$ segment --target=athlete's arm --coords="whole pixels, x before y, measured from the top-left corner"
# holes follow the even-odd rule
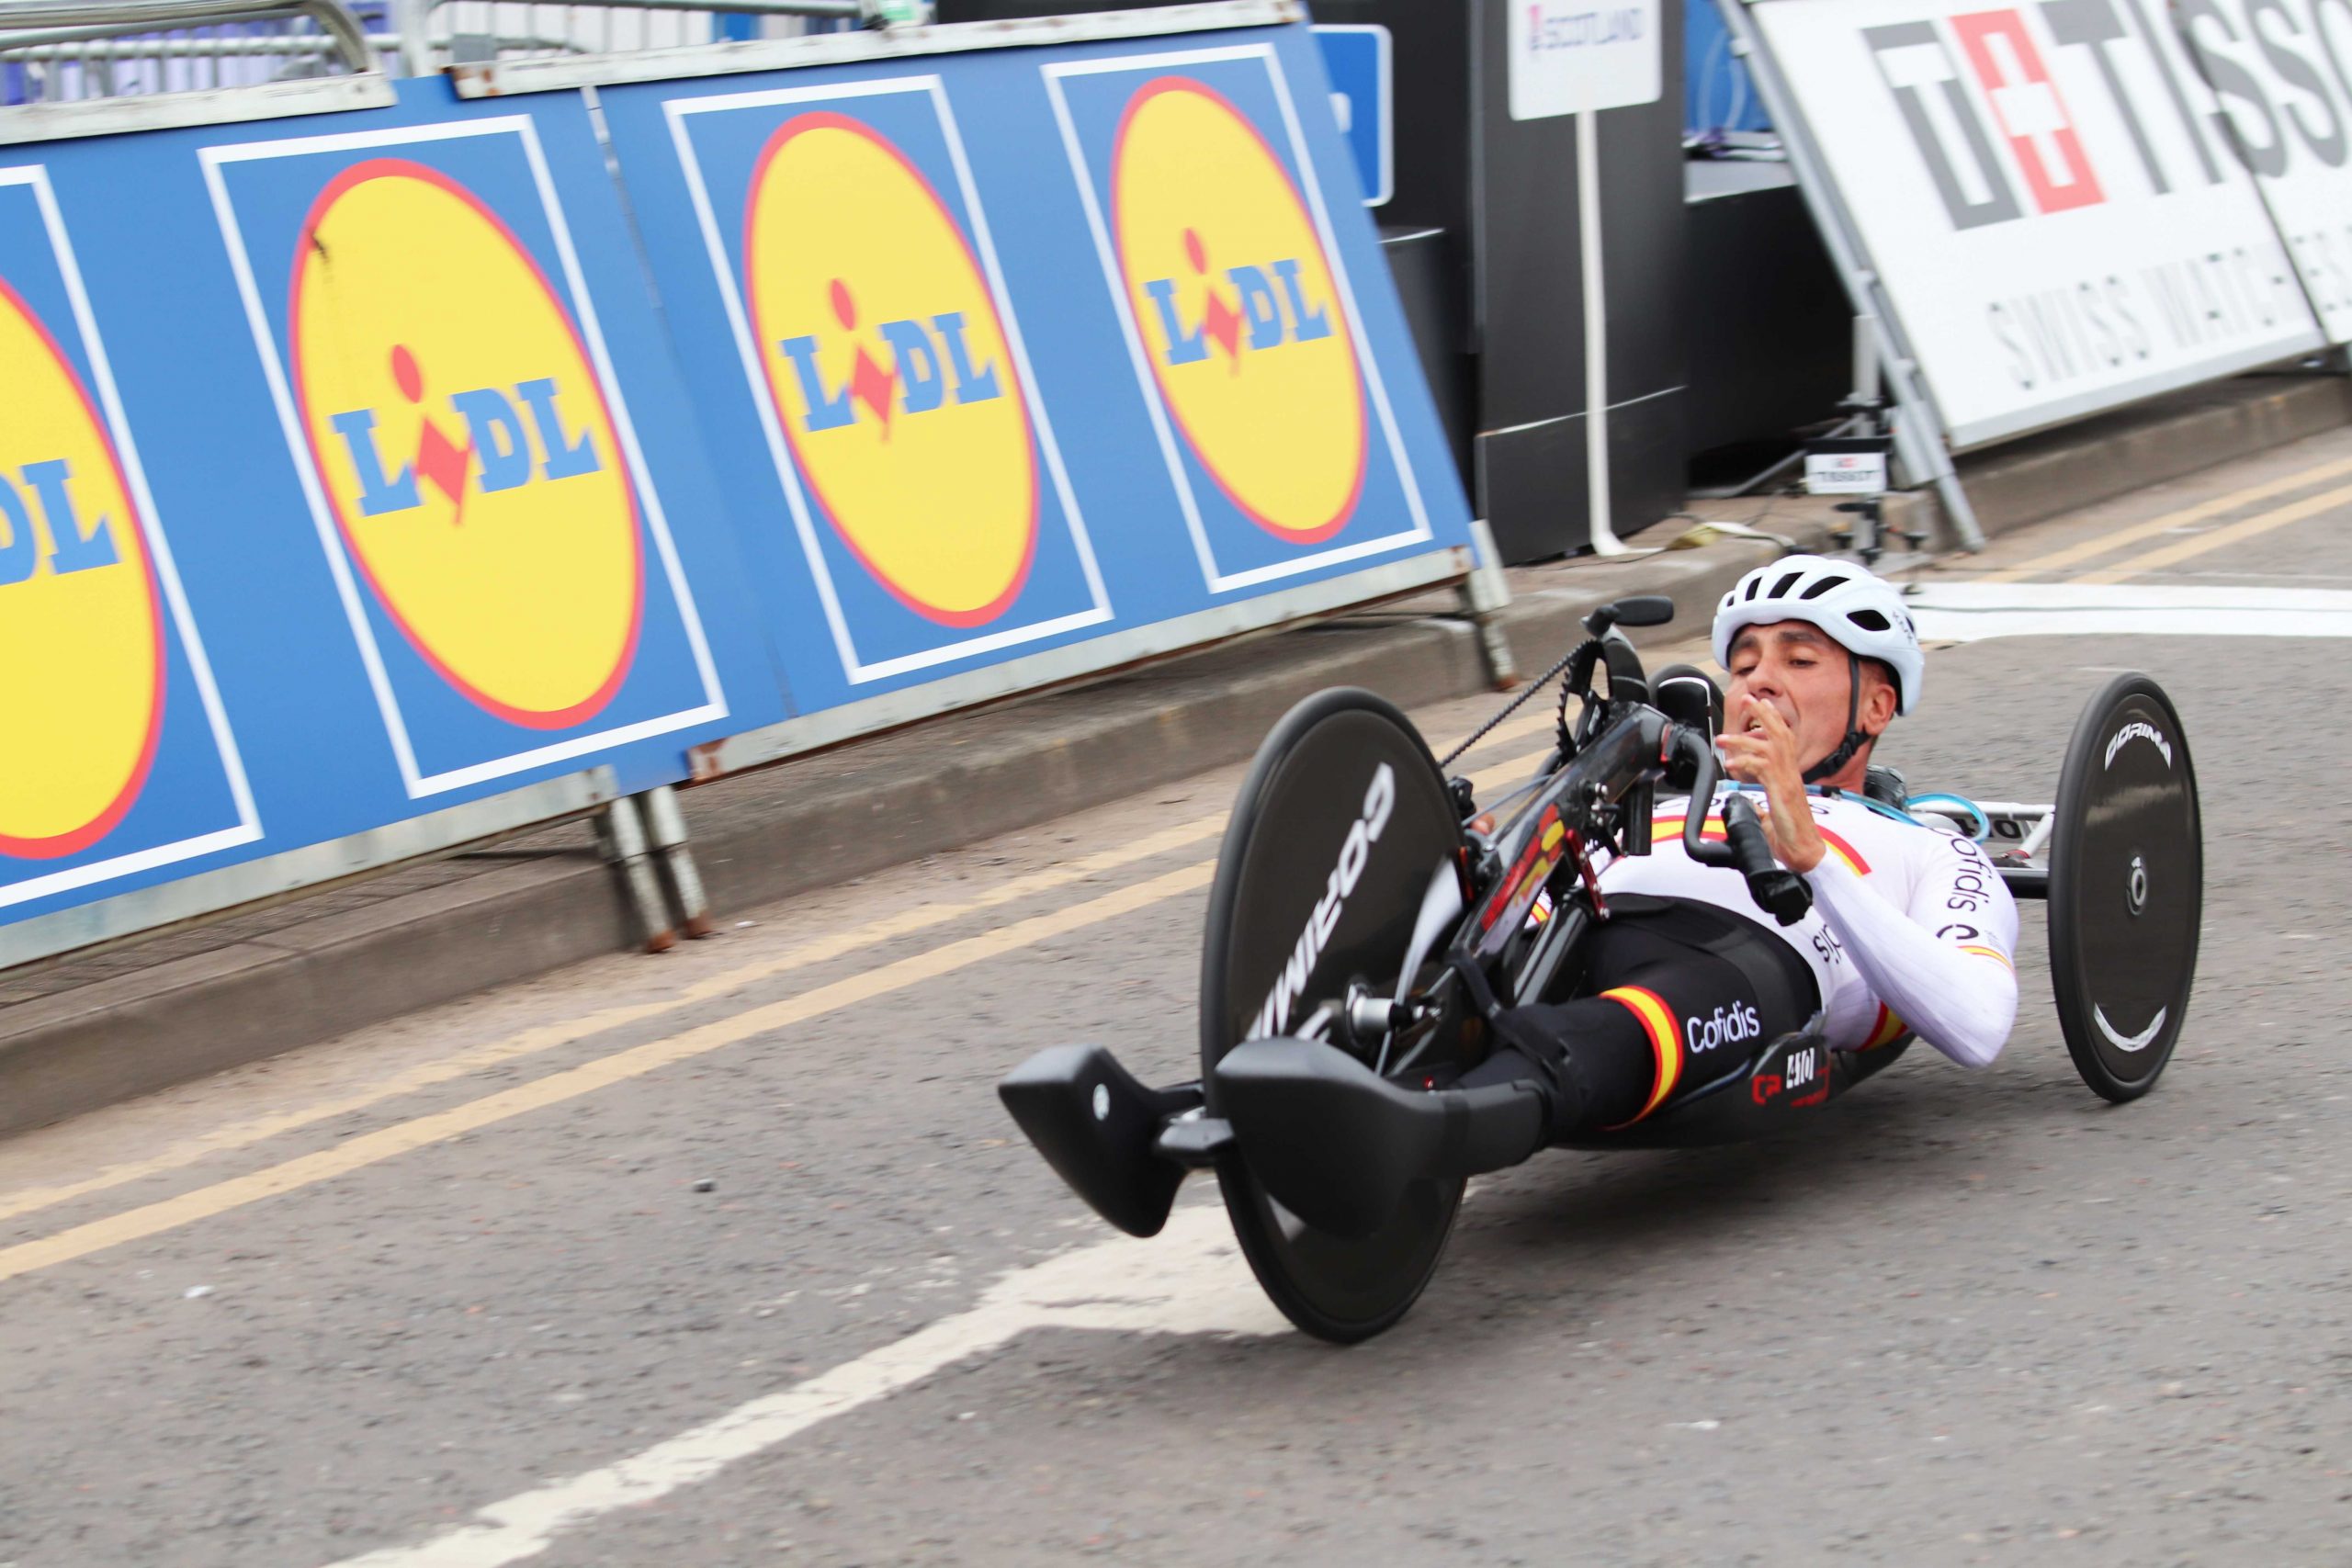
[[[1923,1039],[1963,1066],[1984,1066],[1998,1056],[2014,1024],[2018,998],[2012,955],[2018,927],[2017,908],[2007,888],[1976,845],[1959,835],[1922,828],[1910,873],[1911,896],[1906,908],[1890,901],[1835,856],[1826,857],[1807,875],[1817,908],[1873,994]]]

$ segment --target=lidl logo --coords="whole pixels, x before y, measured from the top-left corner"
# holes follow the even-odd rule
[[[575,324],[530,253],[478,196],[445,173],[408,160],[377,157],[348,167],[321,192],[301,226],[288,311],[295,399],[315,470],[347,549],[385,610],[421,657],[457,690],[485,710],[515,724],[546,730],[578,725],[602,710],[626,681],[640,634],[644,585],[637,495],[605,394]]]
[[[85,387],[40,317],[0,279],[0,855],[47,859],[74,854],[111,832],[137,799],[154,760],[165,705],[165,640],[158,594],[121,461]]]
[[[1298,189],[1255,125],[1216,89],[1189,75],[1152,79],[1135,92],[1120,121],[1111,166],[1112,230],[1128,301],[1161,396],[1197,457],[1233,504],[1259,525],[1289,543],[1314,543],[1338,534],[1353,515],[1364,481],[1368,444],[1363,383],[1330,264]]]
[[[889,139],[865,121],[825,109],[797,114],[770,135],[752,174],[745,208],[742,290],[775,416],[794,459],[838,536],[878,583],[909,610],[940,626],[978,626],[999,619],[1021,594],[1036,555],[1041,485],[1033,432],[1006,333],[987,279],[961,227],[921,169]]]

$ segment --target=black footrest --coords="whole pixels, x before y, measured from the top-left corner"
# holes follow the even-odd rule
[[[1155,1235],[1164,1226],[1186,1168],[1156,1152],[1163,1122],[1202,1103],[1197,1083],[1158,1091],[1139,1083],[1102,1046],[1073,1045],[1049,1048],[1032,1057],[999,1085],[999,1097],[1026,1136],[1071,1189],[1113,1224],[1138,1237]]]

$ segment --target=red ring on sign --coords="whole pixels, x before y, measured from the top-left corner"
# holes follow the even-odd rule
[[[331,180],[313,201],[300,228],[289,288],[288,328],[296,400],[314,473],[323,475],[326,467],[315,438],[299,346],[304,270],[299,260],[335,201],[355,186],[379,177],[410,178],[432,185],[470,207],[508,246],[537,284],[571,339],[588,384],[616,439],[610,457],[618,472],[629,510],[628,531],[633,587],[628,629],[605,682],[587,697],[560,710],[542,711],[517,708],[479,690],[446,663],[407,621],[368,564],[341,501],[327,495],[348,555],[379,605],[420,658],[442,679],[469,701],[501,719],[529,728],[554,730],[579,725],[606,706],[628,679],[641,636],[645,592],[642,528],[635,478],[616,435],[620,428],[581,333],[534,256],[501,217],[468,187],[430,166],[399,158],[372,158],[351,165]]]
[[[1184,419],[1182,409],[1167,385],[1165,368],[1155,360],[1150,367],[1162,402],[1184,436],[1185,441],[1227,501],[1255,525],[1279,539],[1295,544],[1322,543],[1348,525],[1362,497],[1368,466],[1369,434],[1365,411],[1366,392],[1351,325],[1336,286],[1340,269],[1327,250],[1322,257],[1335,285],[1329,306],[1348,352],[1351,372],[1356,382],[1354,411],[1355,473],[1348,494],[1329,521],[1310,530],[1286,529],[1267,517],[1235,491]],[[1308,235],[1320,246],[1323,238],[1290,174],[1259,128],[1226,96],[1197,78],[1171,75],[1154,79],[1136,91],[1124,110],[1114,144],[1111,171],[1114,209],[1111,238],[1118,257],[1121,284],[1132,294],[1132,276],[1121,242],[1116,205],[1123,182],[1124,154],[1132,123],[1148,100],[1170,92],[1187,92],[1212,101],[1234,119],[1255,141],[1290,197]]]
[[[898,164],[944,220],[990,311],[1009,352],[1000,366],[1023,425],[1022,455],[1028,494],[1023,552],[1006,589],[989,603],[969,610],[950,610],[917,599],[884,572],[840,523],[841,511],[827,492],[785,412],[763,353],[761,373],[770,380],[770,399],[795,463],[825,513],[832,532],[874,581],[904,608],[935,624],[966,629],[998,619],[1018,598],[1035,564],[1041,503],[1035,447],[1035,433],[1019,373],[1011,353],[1012,337],[990,282],[960,224],[924,174],[894,142],[861,121],[831,110],[811,110],[790,118],[772,134],[754,164],[746,191],[743,223],[744,276],[742,288],[759,332],[755,216],[771,164],[793,138],[815,130],[832,129],[862,137]]]
[[[29,324],[72,387],[107,457],[128,514],[128,525],[140,553],[140,566],[146,581],[151,640],[154,652],[153,682],[147,732],[138,759],[115,798],[96,817],[70,832],[43,838],[18,838],[0,833],[0,855],[30,859],[53,859],[72,855],[95,844],[119,826],[142,790],[158,750],[167,690],[168,667],[159,581],[138,500],[129,482],[110,431],[92,401],[88,390],[44,322],[4,277],[0,277],[0,303],[12,308]]]

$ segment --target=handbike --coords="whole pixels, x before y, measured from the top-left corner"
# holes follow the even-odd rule
[[[1269,1297],[1302,1330],[1343,1344],[1376,1336],[1404,1315],[1435,1270],[1470,1173],[1496,1168],[1495,1148],[1527,1146],[1536,1101],[1508,1088],[1433,1097],[1491,1050],[1501,1009],[1578,984],[1580,953],[1608,912],[1595,862],[1649,852],[1657,790],[1715,797],[1722,699],[1710,678],[1684,667],[1650,680],[1621,626],[1665,624],[1672,604],[1650,595],[1603,606],[1585,621],[1589,637],[1553,669],[1562,681],[1553,752],[1527,784],[1482,807],[1464,778],[1449,779],[1409,719],[1380,696],[1356,689],[1325,690],[1292,708],[1262,742],[1228,820],[1208,906],[1199,1010],[1202,1077],[1160,1089],[1145,1087],[1100,1045],[1041,1051],[999,1085],[1002,1102],[1054,1169],[1106,1220],[1137,1236],[1159,1231],[1186,1173],[1214,1168],[1240,1247]],[[2194,773],[2177,712],[2153,680],[2130,674],[2114,679],[2084,710],[2066,754],[2055,804],[1978,803],[1946,794],[1906,798],[1894,774],[1872,770],[1882,810],[1939,816],[1981,842],[2015,897],[2047,900],[2053,991],[2070,1055],[2088,1087],[2119,1103],[2147,1092],[2164,1070],[2182,1027],[2195,967],[2202,885],[2201,829]],[[1815,1024],[1753,1046],[1716,1077],[1629,1126],[1577,1139],[1582,1149],[1688,1146],[1740,1141],[1788,1128],[1900,1056],[1908,1038],[1867,1052],[1828,1050]],[[1758,911],[1785,926],[1804,918],[1812,897],[1804,880],[1775,863],[1753,805],[1736,790],[1723,796],[1724,839],[1705,837],[1708,811],[1686,812],[1681,846],[1695,861],[1738,870]],[[1277,1134],[1240,1138],[1220,1106],[1272,1080],[1316,1089]],[[1349,1179],[1321,1179],[1344,1146]]]

